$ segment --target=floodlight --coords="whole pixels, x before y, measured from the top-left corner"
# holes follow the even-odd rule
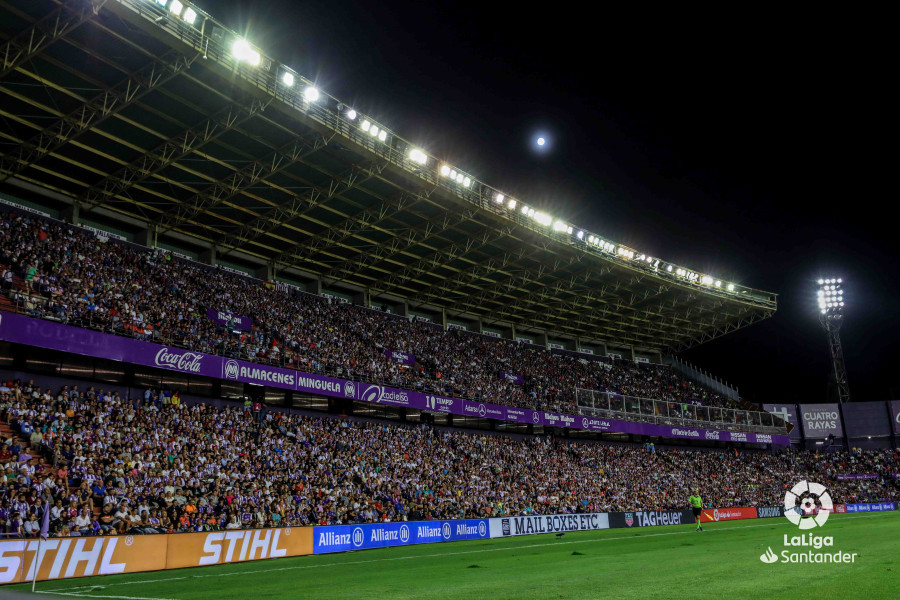
[[[461,173],[457,173],[456,179],[457,183],[462,183],[464,179],[464,175]]]
[[[363,120],[360,127],[362,131],[367,132],[368,132],[371,127],[371,123],[367,120]]]
[[[521,212],[527,216],[529,216],[529,212],[530,210],[528,206],[523,205],[521,211]]]
[[[409,158],[413,161],[424,166],[427,162],[427,157],[424,152],[418,149],[414,148],[409,152]]]
[[[293,74],[289,72],[285,71],[282,75],[282,83],[288,87],[292,87],[294,85],[295,79]]]
[[[502,193],[497,193],[494,198],[496,203],[501,203],[504,201],[505,197]]]
[[[821,285],[825,283],[823,279],[819,279],[818,282],[819,285]]]
[[[728,290],[733,292],[735,288],[734,284],[728,284],[727,288]]]
[[[576,237],[580,240],[582,240],[584,237],[584,232],[582,231],[578,231],[578,234],[577,232]]]
[[[157,4],[162,5],[160,6],[165,6],[168,1],[169,0],[156,0]]]
[[[357,116],[357,112],[353,109],[349,109],[346,113],[346,117],[350,120],[355,120]]]
[[[667,272],[672,272],[673,268],[673,266],[668,264],[666,268]]]
[[[544,146],[546,142],[545,138],[541,137],[537,140],[538,147],[539,146]]]
[[[378,135],[379,129],[376,125],[371,125],[368,131],[370,135],[374,137]]]
[[[567,226],[564,222],[557,220],[553,225],[553,229],[556,231],[565,231]]]
[[[385,141],[387,136],[387,132],[385,130],[381,130],[378,135],[378,139],[383,142],[384,141]]]
[[[196,20],[197,14],[192,8],[188,7],[182,16],[183,20],[192,26]]]
[[[573,228],[572,226],[568,226],[567,228],[567,232],[568,234],[572,234],[573,232]]]
[[[469,177],[465,177],[463,181],[463,185],[468,188],[471,184],[471,180]]]
[[[451,169],[449,173],[449,176],[451,180],[455,180],[457,176],[458,173],[453,169]]]
[[[255,51],[245,39],[237,39],[232,46],[232,54],[235,59],[240,62],[245,62],[253,66],[258,66],[260,63],[260,56],[259,52]]]
[[[715,281],[715,287],[720,288],[721,288],[722,284],[723,283],[719,280]]]
[[[305,89],[304,93],[304,97],[307,101],[311,103],[317,101],[319,98],[320,94],[317,88],[313,86],[310,86]]]
[[[176,15],[180,15],[181,11],[183,10],[184,6],[180,0],[172,0],[169,5],[169,11]]]
[[[451,172],[451,171],[450,167],[446,165],[442,165],[440,169],[440,174],[445,177],[449,176]]]
[[[510,199],[508,203],[508,207],[509,209],[513,210],[517,207],[516,206],[517,203],[515,199]]]
[[[701,280],[703,284],[710,285],[713,281],[712,277],[708,276],[703,276]]]

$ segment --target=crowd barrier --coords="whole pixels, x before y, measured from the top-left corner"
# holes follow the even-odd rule
[[[170,534],[127,536],[81,537],[0,541],[0,584],[37,581],[115,574],[132,573],[238,562],[313,554],[313,527]]]

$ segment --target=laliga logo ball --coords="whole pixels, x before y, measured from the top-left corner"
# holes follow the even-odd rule
[[[794,525],[798,525],[801,530],[824,526],[830,514],[833,510],[833,503],[825,487],[820,484],[803,480],[794,486],[790,491],[786,492],[784,503],[785,515]],[[816,513],[816,504],[810,496],[800,499],[803,494],[813,494],[817,496],[822,508]],[[803,519],[804,514],[815,515],[811,518]]]

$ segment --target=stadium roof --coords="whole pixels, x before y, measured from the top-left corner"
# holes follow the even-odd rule
[[[526,198],[509,198],[455,165],[446,164],[372,118],[341,103],[189,3],[164,0],[11,0],[2,4],[3,65],[0,74],[0,178],[29,182],[71,198],[85,215],[97,207],[145,222],[160,236],[176,231],[216,247],[219,255],[250,256],[282,269],[292,267],[319,276],[324,284],[343,282],[369,290],[371,297],[391,295],[406,298],[411,306],[430,305],[496,322],[665,351],[684,350],[775,314],[776,294],[751,289],[651,257],[533,209]]]

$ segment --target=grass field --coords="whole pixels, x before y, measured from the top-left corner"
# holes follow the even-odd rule
[[[363,599],[406,598],[484,598],[488,599],[605,598],[769,599],[795,597],[875,600],[900,598],[900,512],[859,515],[832,515],[825,527],[813,533],[834,537],[834,547],[821,549],[832,553],[838,550],[858,553],[854,564],[765,564],[759,558],[770,546],[777,555],[784,549],[806,553],[810,548],[784,548],[784,537],[801,533],[784,518],[708,523],[701,534],[694,532],[692,525],[570,533],[559,539],[554,534],[484,541],[435,544],[150,573],[38,583],[37,592],[65,597],[190,600],[194,599],[341,598]],[[30,586],[19,585],[0,588],[0,593],[29,590]]]

